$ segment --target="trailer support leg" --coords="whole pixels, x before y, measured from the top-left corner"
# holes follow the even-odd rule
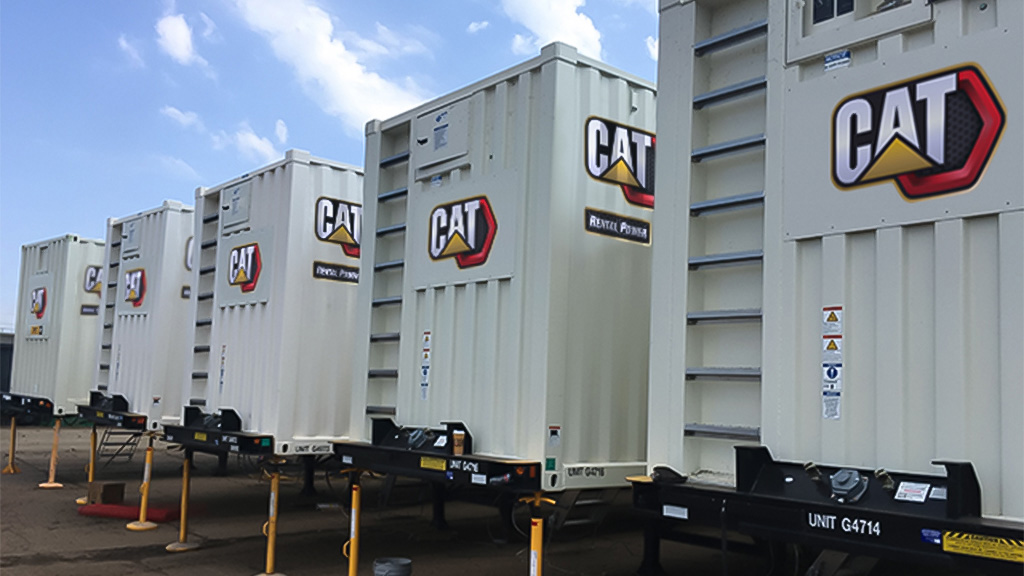
[[[263,533],[267,538],[267,542],[266,565],[265,572],[256,576],[268,576],[277,574],[275,571],[275,559],[277,531],[278,501],[281,474],[279,470],[274,470],[271,475],[271,487],[269,511],[269,517],[268,522],[263,525]]]
[[[16,474],[20,473],[20,469],[14,463],[15,458],[16,440],[16,417],[12,415],[10,425],[10,441],[7,465],[0,472],[3,474]]]
[[[131,531],[146,531],[156,529],[158,525],[147,520],[148,504],[151,479],[154,450],[153,445],[153,437],[149,436],[149,445],[146,451],[143,483],[140,488],[141,495],[140,512],[139,519],[126,525],[126,528]]]
[[[228,453],[222,453],[218,455],[218,463],[217,468],[214,475],[220,477],[228,475]]]
[[[653,516],[645,523],[643,537],[643,552],[642,563],[638,571],[639,576],[657,576],[665,574],[660,564],[660,546],[661,542],[660,531],[660,520],[657,516]]]
[[[358,576],[359,537],[361,514],[361,499],[359,477],[359,472],[354,472],[351,477],[351,497],[350,536],[348,541],[343,545],[342,550],[343,554],[348,558],[348,576]]]
[[[300,493],[303,496],[316,496],[317,493],[314,485],[315,465],[315,456],[302,456],[304,475],[303,487]]]
[[[538,492],[532,496],[529,496],[520,498],[520,502],[527,502],[531,507],[530,563],[530,576],[541,576],[543,563],[543,530],[544,520],[541,514],[540,507],[542,503],[547,503],[553,505],[557,503],[551,498],[544,497],[542,492]]]
[[[165,547],[168,552],[183,552],[197,548],[199,544],[187,542],[188,520],[188,507],[190,495],[190,479],[192,452],[186,449],[182,467],[182,489],[180,507],[180,528],[178,541],[170,544]]]
[[[61,418],[55,418],[54,431],[49,467],[49,472],[48,481],[38,485],[39,488],[48,489],[58,489],[63,488],[63,484],[56,482],[55,478],[58,455],[59,437],[59,433],[61,425]]]
[[[433,511],[431,524],[435,529],[444,530],[449,527],[446,521],[445,512],[445,502],[446,492],[444,484],[437,482],[431,482],[432,494],[432,499]]]
[[[95,466],[97,447],[97,429],[95,424],[93,424],[90,436],[90,450],[89,461],[87,469],[88,475],[88,485],[91,486],[95,478]],[[88,504],[88,496],[81,497],[76,500],[76,505],[84,505]]]

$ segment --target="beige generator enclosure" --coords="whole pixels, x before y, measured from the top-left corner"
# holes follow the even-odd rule
[[[98,364],[95,369],[95,393],[90,400],[90,406],[80,408],[81,415],[100,424],[156,430],[164,423],[179,423],[182,407],[182,387],[191,350],[192,328],[189,321],[192,303],[193,232],[194,209],[175,201],[165,201],[160,207],[126,217],[107,219],[107,230],[105,283],[102,298],[105,304],[102,327],[99,336]],[[110,400],[119,395],[127,406],[114,406]]]
[[[26,412],[42,416],[76,414],[76,403],[87,400],[96,363],[97,341],[102,315],[100,292],[103,281],[104,244],[102,240],[87,239],[69,234],[61,237],[22,246],[21,263],[10,392],[3,395],[4,414]]]
[[[190,284],[195,302],[193,348],[184,399],[186,406],[181,427],[168,427],[167,440],[203,451],[248,451],[283,455],[330,453],[329,441],[346,435],[348,428],[354,309],[360,266],[362,172],[358,168],[311,156],[307,151],[290,150],[284,159],[218,186],[197,189],[193,273]],[[249,439],[256,444],[240,446],[239,441]]]
[[[352,439],[371,441],[371,419],[391,419],[404,429],[436,427],[446,422],[461,422],[473,448],[455,436],[455,454],[539,463],[531,480],[545,490],[625,485],[624,476],[644,470],[652,208],[654,200],[655,86],[578,54],[573,47],[558,43],[544,47],[539,57],[385,121],[367,124],[366,226],[371,235],[363,250],[368,269],[360,286],[353,365]],[[432,472],[476,469],[476,465],[426,459],[416,466]],[[444,437],[432,446],[442,453],[454,453]],[[482,471],[471,476],[473,484],[491,482]]]
[[[778,460],[945,477],[940,461],[970,462],[980,483],[980,514],[990,518],[1023,519],[1024,437],[1024,145],[1022,141],[1024,4],[1015,0],[883,1],[661,1],[659,143],[659,193],[654,222],[648,457],[650,468],[665,465],[695,481],[735,486],[734,445],[766,446]],[[922,506],[945,506],[946,492],[924,486],[920,495],[896,493],[895,501],[920,497]],[[803,530],[829,529],[829,522],[810,518]],[[938,550],[954,550],[956,536],[947,536]]]

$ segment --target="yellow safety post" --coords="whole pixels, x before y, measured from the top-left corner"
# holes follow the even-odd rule
[[[143,482],[140,488],[141,495],[140,512],[139,520],[130,523],[126,525],[127,529],[133,531],[146,531],[156,529],[158,525],[147,520],[147,516],[149,495],[154,449],[152,445],[153,441],[152,435],[149,439],[149,445],[146,450],[144,474]]]
[[[55,480],[59,441],[59,433],[61,425],[61,419],[56,417],[54,427],[54,432],[49,467],[49,472],[48,481],[38,485],[39,488],[48,489],[56,489],[63,488],[63,484],[56,482]]]
[[[279,470],[274,470],[271,475],[271,487],[269,511],[269,519],[263,526],[263,533],[267,538],[267,543],[266,566],[265,572],[256,576],[281,576],[274,571],[275,565],[275,552],[277,531],[278,499],[281,474]]]
[[[16,474],[20,473],[20,469],[14,463],[15,458],[16,438],[16,418],[11,415],[10,432],[10,443],[7,466],[2,469],[1,474]]]
[[[358,567],[359,537],[361,505],[361,500],[359,480],[359,474],[354,472],[352,482],[350,530],[350,537],[343,547],[343,553],[349,560],[348,576],[357,576]]]
[[[182,489],[180,507],[180,528],[178,541],[167,545],[165,549],[169,552],[183,552],[197,548],[199,544],[187,542],[187,520],[188,506],[190,494],[190,464],[192,457],[191,453],[186,452],[183,463],[182,482]]]
[[[520,498],[520,502],[525,502],[532,506],[531,511],[530,561],[530,576],[542,576],[543,547],[543,518],[539,517],[539,510],[542,503],[556,504],[554,500],[543,496],[543,493],[537,491],[534,495]]]
[[[95,458],[97,450],[97,434],[96,425],[94,424],[91,431],[90,438],[90,455],[87,469],[88,471],[88,485],[91,486],[94,481],[95,471]],[[88,504],[88,496],[77,498],[76,501],[76,505],[84,505]]]

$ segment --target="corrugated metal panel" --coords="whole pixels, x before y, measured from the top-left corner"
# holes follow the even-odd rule
[[[716,61],[700,60],[690,47],[759,18],[786,34],[770,34],[759,44],[766,57],[766,115],[762,125],[767,138],[763,166],[747,162],[748,171],[715,171],[702,164],[658,166],[664,196],[690,197],[671,208],[660,203],[654,228],[687,243],[690,256],[715,250],[756,248],[757,239],[726,221],[713,227],[690,213],[691,205],[752,190],[758,183],[732,184],[747,175],[764,174],[762,271],[721,268],[734,277],[721,285],[678,255],[659,250],[666,238],[656,238],[652,328],[650,465],[666,463],[685,473],[732,474],[732,440],[684,436],[684,426],[699,419],[759,428],[760,440],[779,459],[940,474],[936,459],[971,460],[981,480],[985,515],[1024,518],[1021,406],[1024,402],[1024,202],[1023,136],[1015,119],[1024,107],[1019,63],[998,55],[1022,52],[1023,4],[912,3],[880,14],[853,12],[840,27],[803,22],[805,6],[771,2],[686,3],[663,10],[659,77],[674,106],[661,106],[659,145],[677,158],[712,143],[715,120],[688,103],[706,89],[719,89],[714,68],[756,53],[756,41],[722,51]],[[918,107],[894,112],[889,121],[913,155],[928,159],[939,173],[954,170],[933,157],[939,141],[954,155],[958,141],[974,142],[970,116],[978,115],[984,123],[998,122],[998,114],[977,112],[987,88],[974,93],[974,113],[950,112],[965,102],[953,93],[923,121],[929,97],[917,83],[956,72],[955,91],[974,79],[991,87],[992,106],[1005,111],[1005,125],[977,181],[954,193],[917,198],[888,178],[862,185],[841,183],[832,173],[837,162],[856,162],[855,152],[881,155],[886,142],[865,136],[851,144],[849,159],[841,155],[834,119],[843,102],[863,97],[859,110],[878,115],[869,126],[852,125],[865,135],[887,122],[877,107],[910,94]],[[697,389],[684,378],[688,366],[760,361],[759,379],[750,379],[757,400],[735,382]],[[730,306],[764,308],[757,337],[729,323],[703,326],[693,317],[728,301]],[[827,310],[838,306],[842,316],[839,356],[824,355]],[[832,395],[827,410],[822,388],[836,385],[825,364],[842,364],[838,413]],[[826,71],[821,55],[835,50],[838,66]],[[681,336],[685,339],[686,361],[677,359]],[[965,79],[964,66],[972,66],[980,73]],[[733,168],[743,157],[721,162]]]
[[[108,285],[103,294],[110,326],[102,329],[99,346],[99,360],[96,372],[96,387],[108,395],[120,394],[128,400],[130,411],[146,415],[152,430],[163,424],[179,423],[183,403],[182,392],[191,347],[192,329],[190,322],[192,273],[189,269],[188,250],[194,227],[194,210],[177,202],[165,201],[161,207],[128,217],[107,220],[106,278],[117,280],[115,285]]]
[[[23,246],[12,372],[11,391],[15,393],[46,398],[53,401],[55,414],[77,413],[77,402],[87,402],[96,360],[96,340],[102,317],[99,291],[86,291],[98,288],[97,283],[103,280],[95,274],[102,271],[104,241],[79,238],[76,234],[61,237]],[[38,305],[44,289],[46,305],[40,309]]]
[[[244,430],[274,435],[276,453],[329,452],[329,441],[344,437],[348,429],[350,356],[354,337],[352,327],[357,278],[324,277],[341,266],[358,274],[359,256],[347,256],[339,242],[319,240],[318,202],[322,197],[354,206],[346,230],[357,243],[360,237],[358,213],[362,196],[362,174],[359,169],[310,156],[308,152],[291,150],[284,160],[222,185],[197,191],[195,227],[197,258],[193,286],[197,285],[193,366],[189,373],[187,402],[204,401],[207,412],[228,407],[239,411]]]
[[[448,420],[464,421],[474,436],[474,452],[554,463],[545,473],[544,488],[620,485],[628,473],[643,470],[650,258],[649,237],[640,243],[587,231],[587,209],[628,218],[649,227],[651,209],[628,203],[621,187],[587,176],[587,119],[594,118],[653,134],[654,86],[577,55],[572,47],[556,44],[546,47],[538,58],[389,120],[368,125],[367,190],[379,200],[366,202],[366,229],[377,230],[376,241],[366,243],[364,255],[379,267],[360,285],[360,327],[375,336],[362,343],[353,367],[366,386],[355,393],[352,436],[369,438],[369,414],[394,413],[395,421],[404,426],[436,426]],[[448,256],[461,240],[476,250],[473,237],[486,223],[467,224],[455,240],[456,218],[475,216],[477,198],[486,199],[496,230],[490,250],[478,261],[462,262]],[[580,466],[601,467],[604,477],[570,476]],[[633,171],[641,170],[635,152],[644,149],[626,139]],[[429,370],[423,386],[424,342],[429,332]],[[614,129],[608,128],[608,145],[615,139]]]

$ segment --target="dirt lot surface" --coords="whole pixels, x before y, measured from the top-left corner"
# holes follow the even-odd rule
[[[144,533],[126,530],[127,520],[81,516],[74,499],[86,495],[89,428],[65,426],[60,435],[57,481],[65,487],[46,491],[37,486],[46,481],[53,433],[49,427],[22,427],[17,430],[17,463],[22,473],[0,477],[0,569],[4,576],[46,575],[103,576],[138,574],[197,576],[262,575],[266,567],[267,540],[260,531],[267,519],[270,483],[253,460],[231,459],[227,476],[216,476],[217,458],[197,453],[190,508],[188,541],[200,544],[198,550],[169,554],[164,547],[178,539],[180,525],[176,519]],[[364,481],[359,574],[372,575],[374,558],[401,557],[412,559],[414,575],[529,575],[529,541],[519,537],[506,538],[495,508],[462,502],[447,503],[448,530],[431,528],[431,506],[427,487],[411,481],[398,481],[386,506],[379,501],[383,480],[367,477]],[[340,549],[348,538],[349,516],[343,503],[347,485],[343,477],[326,478],[323,471],[316,475],[317,496],[301,496],[301,466],[286,468],[281,490],[275,569],[289,575],[347,574],[347,562]],[[623,491],[601,526],[554,534],[544,551],[544,575],[634,575],[642,557],[641,520],[631,508],[629,493]],[[157,440],[151,484],[150,509],[178,509],[183,452]],[[662,564],[668,574],[721,574],[722,563],[720,551],[668,542],[662,543]],[[131,461],[115,461],[97,469],[96,482],[125,482],[125,504],[138,505],[145,450],[140,448]],[[768,574],[766,559],[731,553],[728,558],[729,574]],[[872,574],[941,574],[883,564]],[[10,432],[4,427],[0,440],[5,465]]]

